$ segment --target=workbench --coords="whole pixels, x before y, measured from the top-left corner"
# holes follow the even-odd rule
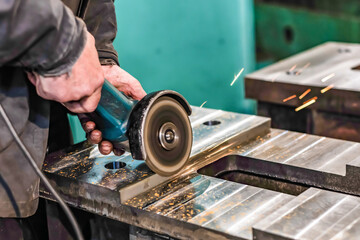
[[[102,156],[95,146],[83,143],[47,156],[43,170],[68,204],[84,211],[155,232],[169,237],[184,239],[356,239],[360,233],[360,183],[359,179],[360,151],[358,143],[270,128],[270,119],[262,117],[194,107],[190,119],[193,127],[194,141],[189,164],[180,174],[172,177],[161,177],[151,171],[144,162],[132,159],[128,153],[122,156]],[[53,199],[46,189],[41,188],[41,196],[49,200]]]

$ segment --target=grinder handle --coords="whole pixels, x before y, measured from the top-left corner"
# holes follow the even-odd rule
[[[113,142],[121,142],[127,140],[126,133],[128,126],[128,120],[131,112],[137,101],[130,98],[123,93],[118,90],[109,82],[105,79],[101,92],[101,98],[97,107],[94,114],[89,115],[95,122],[98,128],[102,133],[103,138],[109,140]]]

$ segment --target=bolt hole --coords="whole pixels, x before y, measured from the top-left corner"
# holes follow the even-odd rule
[[[288,26],[287,25],[284,29],[284,36],[287,43],[292,43],[294,39],[294,31],[292,27]]]
[[[338,53],[349,53],[352,51],[350,49],[346,48],[339,48],[338,51]]]
[[[286,74],[289,75],[296,76],[301,74],[301,72],[296,70],[292,70],[294,71],[287,71]]]
[[[118,169],[123,168],[127,165],[123,162],[119,162],[116,161],[108,163],[105,165],[105,168],[110,169]]]
[[[209,126],[213,126],[221,124],[221,122],[216,120],[210,120],[212,121],[207,121],[203,123],[204,125]]]

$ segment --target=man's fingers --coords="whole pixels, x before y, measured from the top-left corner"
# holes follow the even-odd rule
[[[106,155],[110,154],[113,150],[113,144],[112,146],[111,142],[107,141],[102,141],[99,145],[99,150],[101,154]]]
[[[94,130],[95,130],[96,126],[96,125],[89,116],[88,114],[84,114],[80,113],[81,114],[77,114],[78,117],[83,128],[86,133],[88,133]]]
[[[116,156],[120,156],[124,154],[125,153],[124,150],[115,148],[114,147],[113,151]]]
[[[74,113],[89,113],[94,112],[100,100],[101,96],[101,87],[97,89],[95,93],[88,97],[85,97],[83,98],[79,101],[75,101],[63,103],[64,106]]]
[[[90,132],[89,137],[88,136],[89,141],[93,144],[99,144],[102,140],[102,135],[101,131],[97,130],[92,130],[94,131]]]
[[[141,100],[146,94],[139,81],[117,65],[113,65],[109,66],[102,66],[103,71],[106,79],[112,84],[120,91],[133,98],[136,100]]]
[[[133,88],[130,93],[131,97],[136,100],[141,100],[145,95],[146,97],[146,93],[141,86],[140,84],[138,88]]]
[[[87,122],[83,124],[82,123],[83,128],[86,133],[90,133],[90,132],[95,130],[96,126],[96,125],[93,121],[89,121]]]

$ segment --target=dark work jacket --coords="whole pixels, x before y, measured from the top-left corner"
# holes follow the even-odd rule
[[[88,5],[86,0],[64,0],[65,6],[60,0],[0,0],[0,102],[9,116],[17,132],[37,163],[38,167],[42,166],[46,150],[49,124],[50,102],[40,98],[36,93],[35,89],[26,78],[25,70],[31,70],[46,76],[53,76],[69,72],[81,53],[86,41],[86,28],[94,35],[101,64],[108,64],[117,63],[117,54],[112,45],[113,40],[116,34],[116,20],[113,0],[90,0]],[[32,215],[37,208],[39,193],[39,178],[35,173],[14,141],[1,116],[0,117],[0,217],[26,217]],[[74,16],[74,14],[83,17],[84,21]]]

